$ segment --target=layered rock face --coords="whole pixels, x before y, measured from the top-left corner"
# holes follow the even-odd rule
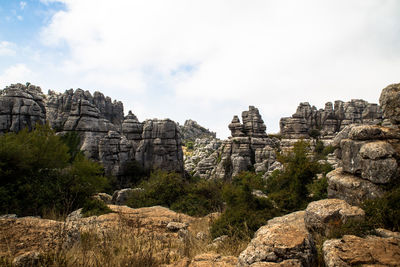
[[[36,123],[44,124],[46,118],[45,97],[42,92],[40,87],[32,85],[14,84],[0,91],[0,132],[6,132],[10,131],[17,132],[27,127],[30,131]]]
[[[359,99],[346,102],[336,100],[333,105],[331,102],[327,102],[324,109],[317,110],[316,106],[311,106],[308,102],[304,102],[299,105],[296,112],[290,117],[285,117],[280,120],[280,131],[283,137],[291,139],[310,138],[309,134],[312,129],[316,129],[320,130],[321,136],[331,136],[338,132],[348,125],[357,123],[364,124],[376,124],[382,121],[382,112],[380,107],[376,104],[372,104]]]
[[[340,168],[333,171],[327,175],[329,187],[328,188],[328,196],[346,200],[348,203],[358,205],[365,200],[380,197],[385,193],[385,185],[400,179],[399,167],[400,143],[400,131],[398,127],[399,123],[398,117],[400,113],[400,101],[398,101],[400,93],[400,84],[389,86],[383,90],[380,99],[380,103],[383,110],[384,118],[391,122],[392,128],[374,125],[350,125],[343,129],[335,138],[332,144],[337,147],[335,153],[339,161]]]
[[[180,134],[177,126],[172,120],[148,120],[144,122],[139,122],[136,116],[131,111],[124,119],[123,112],[123,104],[118,101],[113,101],[99,92],[95,92],[92,97],[91,92],[78,89],[74,91],[70,89],[62,93],[49,92],[47,96],[42,93],[40,88],[32,85],[26,85],[16,84],[2,90],[0,94],[0,132],[12,131],[17,132],[27,127],[31,130],[35,123],[49,123],[51,127],[61,134],[65,134],[72,131],[78,132],[81,138],[81,149],[89,158],[100,161],[104,165],[105,173],[118,176],[123,174],[126,164],[135,159],[145,168],[159,168],[163,170],[183,172],[183,159]]]
[[[196,121],[190,120],[186,120],[183,126],[179,126],[179,130],[180,130],[182,136],[182,140],[187,141],[192,141],[192,142],[199,138],[202,139],[206,138],[215,139],[216,137],[216,133],[212,132],[198,124]]]
[[[218,144],[219,148],[213,152],[212,146],[216,145],[217,143],[210,142],[209,149],[205,149],[205,154],[210,155],[205,158],[200,158],[196,165],[190,166],[194,174],[203,178],[212,178],[229,180],[234,176],[238,174],[242,171],[253,170],[257,172],[266,172],[272,168],[276,168],[276,154],[275,150],[279,145],[279,140],[275,138],[269,138],[266,133],[266,127],[257,108],[250,106],[248,111],[242,113],[242,124],[237,116],[234,116],[232,122],[228,125],[232,136]]]
[[[183,172],[183,154],[181,146],[181,138],[179,130],[175,122],[171,120],[168,119],[164,120],[145,120],[143,127],[142,140],[139,142],[135,156],[136,161],[140,162],[145,168],[158,168],[163,170]]]

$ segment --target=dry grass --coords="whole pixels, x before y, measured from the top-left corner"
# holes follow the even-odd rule
[[[127,218],[120,214],[118,214],[118,221],[110,228],[99,227],[97,224],[81,226],[80,231],[80,240],[71,247],[65,246],[65,241],[59,243],[64,245],[60,245],[55,248],[42,252],[39,261],[39,266],[134,266],[138,266],[142,267],[153,266],[168,265],[173,266],[175,262],[184,259],[192,259],[197,255],[210,252],[215,252],[225,256],[237,256],[244,249],[249,240],[240,240],[232,238],[228,238],[217,244],[212,244],[209,231],[209,227],[213,220],[213,216],[209,216],[194,219],[190,224],[188,230],[175,233],[169,232],[165,228],[155,229],[142,224],[140,219]],[[12,266],[12,253],[7,256],[0,258],[0,266]],[[60,233],[61,238],[67,238],[65,234]]]

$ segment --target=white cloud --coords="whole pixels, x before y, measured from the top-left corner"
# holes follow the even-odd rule
[[[4,72],[0,74],[0,88],[3,88],[9,85],[14,83],[18,83],[31,82],[34,77],[34,73],[24,64],[16,64],[4,70]]]
[[[15,48],[15,44],[7,41],[1,41],[0,44],[0,56],[14,56],[16,53]]]
[[[20,21],[24,20],[23,19],[23,17],[19,15],[18,14],[17,19]]]
[[[209,127],[224,128],[219,132],[227,136],[228,115],[240,114],[241,108],[251,105],[259,106],[270,130],[277,131],[279,118],[293,113],[299,101],[307,101],[320,107],[327,101],[338,99],[362,98],[376,102],[383,87],[398,80],[400,65],[399,33],[400,29],[398,15],[400,3],[394,0],[323,1],[319,0],[298,1],[232,0],[208,0],[198,1],[178,0],[116,1],[102,0],[63,0],[66,9],[55,14],[50,25],[43,30],[42,36],[44,44],[56,47],[68,46],[70,53],[68,61],[60,62],[60,68],[85,85],[99,87],[113,97],[116,90],[127,95],[137,92],[144,101],[140,101],[141,118],[161,114],[172,119],[195,118]],[[125,103],[135,102],[129,99],[122,99]],[[214,116],[220,113],[225,117]]]
[[[27,2],[23,1],[20,1],[20,9],[22,10],[27,6]]]

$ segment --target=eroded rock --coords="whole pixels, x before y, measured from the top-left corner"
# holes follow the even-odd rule
[[[313,239],[311,235],[307,230],[304,223],[305,211],[299,211],[280,217],[275,218],[267,222],[267,225],[263,226],[258,230],[248,246],[240,255],[238,261],[238,266],[253,266],[252,264],[265,262],[278,263],[288,260],[295,260],[300,261],[303,266],[312,266],[315,260],[315,247]]]
[[[305,218],[304,218],[306,227],[311,233],[315,233],[319,234],[323,236],[328,236],[331,231],[336,227],[349,221],[350,220],[363,220],[365,213],[360,207],[354,206],[349,205],[346,201],[338,199],[325,199],[309,203],[305,211]]]
[[[373,236],[370,236],[363,238],[346,234],[343,238],[324,241],[323,248],[325,266],[329,267],[346,266],[354,266],[358,265],[367,266],[398,266],[400,261],[400,239],[394,238],[385,238]]]

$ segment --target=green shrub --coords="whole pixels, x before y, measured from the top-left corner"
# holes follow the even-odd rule
[[[294,147],[292,152],[285,155],[278,155],[278,160],[284,164],[284,171],[274,172],[267,181],[267,192],[271,200],[275,202],[277,206],[285,212],[289,212],[305,208],[308,202],[308,197],[309,193],[307,189],[307,185],[313,182],[320,168],[320,164],[307,155],[310,151],[310,147],[309,143],[302,141],[294,143]]]
[[[328,184],[327,179],[324,175],[324,177],[320,179],[316,179],[311,183],[307,185],[307,188],[311,198],[311,201],[314,201],[327,198],[327,190]]]
[[[209,213],[222,210],[223,203],[221,195],[221,182],[210,180],[203,180],[199,178],[183,179],[181,175],[176,173],[171,173],[160,171],[154,171],[148,181],[143,181],[139,186],[145,190],[134,192],[128,201],[128,206],[135,208],[157,205],[168,207],[178,212],[182,212],[194,216],[203,216]]]
[[[187,149],[192,150],[194,149],[194,143],[192,141],[188,141],[187,143],[186,141],[185,147],[186,145]]]
[[[256,197],[251,193],[255,189],[263,190],[265,186],[265,184],[260,175],[248,172],[242,172],[231,181],[233,182],[225,184],[223,191],[223,198],[226,203],[226,208],[222,215],[213,224],[211,228],[211,233],[214,238],[223,235],[235,236],[240,238],[251,237],[256,230],[261,226],[265,224],[267,220],[277,216],[279,213],[274,207],[271,201],[265,198],[260,198]]]
[[[67,213],[83,205],[86,199],[107,185],[107,179],[102,176],[103,168],[97,163],[86,159],[81,153],[77,153],[72,161],[69,149],[48,125],[36,125],[35,129],[30,132],[23,130],[18,133],[9,133],[0,135],[0,213],[15,213],[19,215],[43,215],[49,212],[58,213]]]
[[[82,213],[83,217],[97,216],[113,212],[103,201],[96,199],[87,199],[84,204],[82,208]]]

